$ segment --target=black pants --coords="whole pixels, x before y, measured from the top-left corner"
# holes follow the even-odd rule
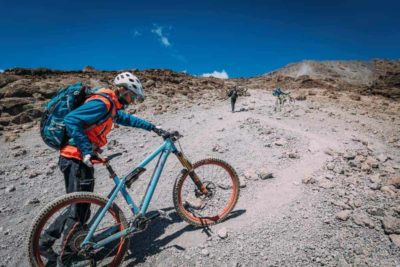
[[[234,112],[235,108],[236,98],[231,98],[231,104],[232,112]]]
[[[78,204],[76,205],[72,205],[67,209],[66,209],[53,221],[40,238],[40,246],[44,248],[44,249],[52,246],[56,240],[60,238],[63,233],[68,231],[78,222],[82,225],[90,218],[90,204]],[[60,156],[59,161],[59,167],[64,175],[66,193],[85,191],[93,192],[94,188],[94,170],[86,165],[81,161],[75,159],[71,159]]]

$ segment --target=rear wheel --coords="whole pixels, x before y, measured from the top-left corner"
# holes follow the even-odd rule
[[[239,195],[239,190],[240,186],[238,177],[232,166],[222,160],[210,158],[199,161],[193,164],[193,170],[197,175],[202,183],[207,187],[208,194],[202,194],[190,177],[189,173],[187,172],[177,179],[174,186],[173,195],[175,208],[182,219],[191,224],[197,226],[213,225],[222,221],[226,218],[236,205]]]
[[[82,249],[81,244],[87,235],[90,227],[94,222],[95,218],[99,215],[100,211],[106,204],[108,199],[93,193],[87,192],[77,192],[62,196],[50,203],[45,207],[34,221],[30,229],[27,247],[30,265],[33,266],[98,266],[119,266],[123,259],[127,248],[128,240],[123,237],[114,241],[99,249]],[[116,204],[112,204],[103,217],[95,232],[91,241],[97,242],[115,233],[123,230],[128,227],[126,219],[122,212]],[[71,214],[71,209],[78,210],[76,214],[79,214],[79,219],[73,218]]]

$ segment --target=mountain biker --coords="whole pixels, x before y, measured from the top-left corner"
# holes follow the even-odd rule
[[[282,91],[280,87],[277,87],[277,88],[273,90],[272,94],[275,96],[280,97],[282,95],[289,95],[290,93],[291,92],[286,92]]]
[[[89,96],[83,104],[68,114],[64,118],[67,134],[69,138],[67,144],[60,149],[59,167],[64,176],[66,193],[85,191],[93,192],[95,183],[93,166],[91,161],[95,156],[95,151],[107,144],[107,136],[115,123],[122,125],[144,129],[148,131],[153,131],[160,135],[167,133],[167,132],[147,121],[123,112],[123,109],[137,100],[144,101],[144,92],[143,87],[138,78],[130,72],[124,72],[117,75],[114,80],[114,86],[112,89],[104,88],[97,90],[95,95]],[[56,240],[60,238],[62,234],[79,221],[83,225],[88,218],[90,213],[90,206],[85,204],[81,204],[62,214],[46,229],[39,242],[40,246],[41,255],[47,258],[50,265],[56,262],[58,255],[53,251],[52,246]],[[104,119],[111,111],[111,116],[104,120]]]
[[[231,98],[231,105],[232,113],[236,111],[234,111],[235,109],[235,104],[238,97],[238,93],[237,88],[233,88],[233,89],[229,91],[228,96],[229,97]]]

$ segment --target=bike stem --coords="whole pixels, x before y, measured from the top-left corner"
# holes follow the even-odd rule
[[[193,167],[193,166],[190,161],[186,158],[182,152],[176,152],[175,154],[183,166],[188,171],[189,175],[197,187],[203,194],[207,194],[208,193],[208,189],[206,187],[202,182],[196,173],[194,172]]]

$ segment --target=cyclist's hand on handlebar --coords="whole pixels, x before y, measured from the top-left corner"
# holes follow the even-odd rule
[[[91,168],[93,168],[93,165],[91,161],[92,157],[92,155],[90,154],[88,154],[84,156],[82,162],[87,166]]]
[[[169,132],[165,130],[164,130],[159,126],[155,126],[152,131],[156,133],[158,135],[164,137],[169,135]]]

